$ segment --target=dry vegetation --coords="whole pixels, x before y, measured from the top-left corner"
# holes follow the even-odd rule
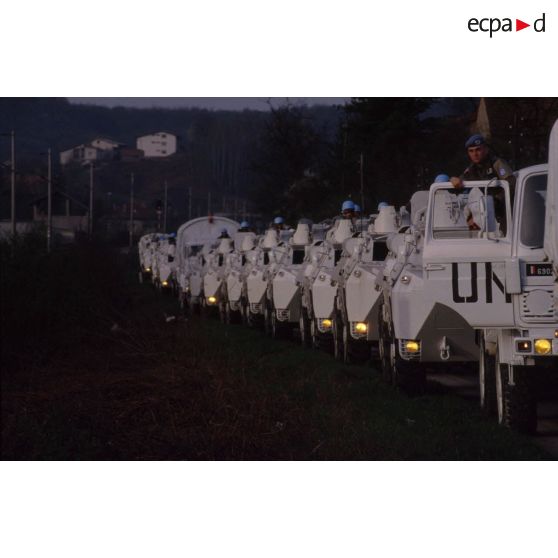
[[[196,318],[167,321],[164,317],[178,313],[174,299],[159,296],[148,286],[137,286],[124,258],[96,245],[54,254],[9,258],[3,254],[2,299],[2,455],[4,459],[469,459],[541,458],[545,455],[528,440],[485,421],[470,403],[445,395],[429,395],[412,400],[383,385],[372,368],[340,366],[327,355],[301,349],[292,343],[272,341],[259,332]]]

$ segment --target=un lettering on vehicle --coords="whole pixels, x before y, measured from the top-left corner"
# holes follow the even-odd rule
[[[505,292],[505,269],[504,264],[500,263],[485,262],[455,263],[451,263],[452,287],[452,298],[454,303],[459,304],[475,304],[480,303],[487,304],[502,303],[511,304],[512,300],[511,295]]]

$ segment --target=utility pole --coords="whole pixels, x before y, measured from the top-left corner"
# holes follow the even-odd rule
[[[360,157],[360,209],[361,215],[364,215],[364,153],[361,152]]]
[[[168,194],[168,185],[166,180],[165,179],[164,186],[164,203],[163,224],[163,233],[167,233],[167,216]]]
[[[12,236],[15,236],[16,232],[16,216],[15,183],[16,170],[15,165],[15,132],[13,129],[11,132],[11,228]]]
[[[191,220],[192,218],[192,189],[193,188],[189,187],[188,192],[188,220]]]
[[[134,174],[132,171],[130,178],[131,178],[130,189],[130,211],[129,234],[129,248],[131,253],[133,242],[133,223],[134,201]]]
[[[93,233],[93,202],[94,180],[93,178],[94,166],[92,161],[90,164],[90,173],[89,196],[89,218],[88,223],[89,227],[89,237],[91,240]]]
[[[50,253],[51,249],[52,239],[52,170],[51,151],[50,147],[47,152],[48,163],[47,178],[47,253]]]

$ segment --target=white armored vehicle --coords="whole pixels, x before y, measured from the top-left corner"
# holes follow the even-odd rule
[[[271,333],[273,337],[289,336],[294,326],[300,324],[301,314],[301,300],[300,275],[306,265],[305,261],[307,249],[312,243],[312,222],[301,218],[293,235],[288,241],[286,250],[278,265],[276,272],[272,275],[268,284],[268,298],[271,302]]]
[[[172,234],[159,234],[153,259],[153,282],[158,289],[167,291],[175,288],[175,262],[176,240],[176,235]]]
[[[286,251],[286,243],[290,235],[290,231],[279,230],[272,226],[265,233],[254,250],[248,251],[245,278],[245,285],[243,299],[243,310],[246,322],[250,325],[263,324],[269,332],[271,324],[271,309],[270,302],[267,297],[269,280],[273,275],[282,257]],[[282,225],[282,220],[275,225]]]
[[[423,262],[423,253],[429,238],[425,232],[427,211],[434,211],[441,227],[447,227],[452,231],[457,227],[469,236],[469,229],[464,215],[457,215],[455,207],[466,207],[466,197],[448,192],[451,183],[434,184],[430,193],[420,191],[415,193],[411,200],[411,226],[404,232],[388,236],[387,244],[389,253],[385,263],[382,285],[382,302],[379,313],[379,355],[384,379],[409,391],[422,391],[426,380],[426,364],[457,362],[475,362],[478,358],[475,330],[465,319],[438,301],[436,289],[432,289],[427,280],[428,273],[432,268]],[[444,197],[439,199],[435,209],[428,206],[433,189],[445,186]],[[448,258],[455,255],[454,249],[445,243],[439,242],[447,251]]]
[[[206,258],[216,242],[221,230],[225,228],[231,237],[236,233],[239,224],[235,221],[224,217],[214,216],[195,218],[183,224],[177,231],[176,246],[176,275],[179,299],[184,307],[190,310],[199,308],[203,291],[203,278],[204,270],[207,264]]]
[[[381,290],[378,285],[383,273],[384,261],[388,252],[386,243],[387,235],[397,232],[400,226],[400,214],[396,214],[394,206],[384,205],[366,230],[344,241],[344,253],[336,270],[337,294],[333,324],[334,357],[347,363],[366,360],[377,355],[378,327],[378,312],[381,301]]]
[[[423,244],[407,238],[400,248],[407,256],[407,263],[398,271],[394,265],[391,274],[391,289],[384,290],[383,335],[384,360],[393,373],[412,377],[421,362],[460,360],[479,360],[481,404],[487,411],[496,406],[499,422],[522,431],[534,431],[537,418],[534,385],[537,367],[558,368],[558,322],[554,314],[553,276],[554,255],[548,246],[556,243],[556,228],[547,213],[545,227],[545,200],[556,196],[557,183],[547,179],[547,164],[519,170],[515,177],[515,202],[512,216],[510,187],[507,181],[464,182],[464,188],[456,191],[450,183],[434,184],[430,190]],[[558,155],[551,139],[550,168]],[[472,342],[470,328],[474,328],[478,344]],[[555,143],[557,133],[555,124],[553,135]],[[422,251],[422,257],[412,257]]]
[[[234,250],[234,241],[228,233],[224,228],[216,244],[209,252],[205,258],[206,264],[204,268],[203,279],[203,283],[202,308],[209,307],[218,307],[221,314],[225,312],[226,282],[226,263],[227,259]]]
[[[304,274],[300,281],[302,290],[301,329],[301,338],[304,345],[309,334],[312,344],[316,348],[333,349],[333,326],[335,303],[337,293],[336,270],[343,254],[343,243],[354,235],[354,228],[352,218],[338,218],[327,232],[325,239],[314,242],[308,251],[308,265],[304,270]]]
[[[245,286],[246,271],[250,267],[249,258],[257,243],[257,237],[255,233],[250,231],[248,222],[242,222],[239,229],[234,238],[234,249],[227,257],[225,263],[226,268],[225,273],[224,298],[223,300],[224,310],[221,314],[225,322],[229,323],[233,322],[238,322],[243,316],[243,309],[242,302]]]
[[[140,267],[139,278],[141,282],[151,280],[153,269],[153,264],[154,248],[156,245],[158,235],[155,233],[149,233],[141,237],[138,242],[138,252]]]

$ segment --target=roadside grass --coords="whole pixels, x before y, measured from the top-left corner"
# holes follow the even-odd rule
[[[12,289],[10,317],[17,320],[20,297],[27,297],[21,317],[25,322],[45,300],[54,314],[44,340],[45,328],[29,326],[25,342],[18,339],[26,330],[22,322],[8,335],[12,347],[3,353],[2,392],[2,459],[486,459],[538,459],[549,457],[528,438],[510,432],[485,419],[471,403],[449,395],[428,395],[411,399],[382,383],[377,372],[370,367],[344,366],[323,353],[303,349],[292,342],[271,340],[259,331],[237,326],[224,326],[214,319],[180,318],[175,300],[158,294],[149,286],[137,284],[124,265],[126,261],[102,247],[88,246],[69,252],[52,270],[49,263],[35,279],[54,287],[54,292],[40,286],[41,296],[28,294],[25,289]],[[57,289],[45,275],[53,272],[71,282],[68,289]],[[32,350],[35,343],[40,349],[36,357]],[[2,317],[2,329],[10,326]]]

